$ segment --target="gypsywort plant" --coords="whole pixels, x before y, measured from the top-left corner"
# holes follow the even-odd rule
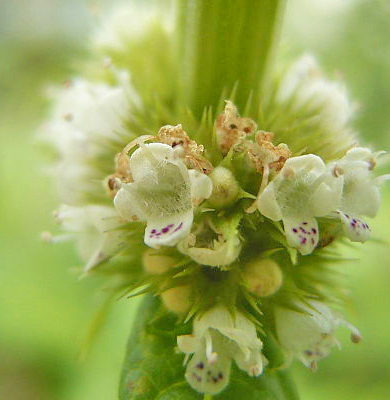
[[[360,341],[360,332],[339,312],[344,300],[344,283],[339,280],[340,243],[369,241],[371,230],[368,219],[376,216],[380,203],[380,184],[390,177],[376,172],[384,154],[361,146],[351,124],[354,108],[341,81],[329,81],[313,57],[307,54],[283,65],[270,62],[283,6],[278,0],[212,0],[182,0],[177,3],[175,19],[163,12],[133,6],[114,15],[95,36],[90,57],[80,68],[81,75],[52,90],[53,102],[52,116],[45,125],[43,135],[59,154],[51,169],[62,203],[55,215],[64,233],[49,240],[74,239],[84,264],[81,275],[102,275],[115,295],[145,297],[131,335],[120,386],[120,399],[232,399],[297,399],[296,391],[285,369],[295,357],[311,370],[339,344],[335,332],[340,326],[350,330],[353,343]]]

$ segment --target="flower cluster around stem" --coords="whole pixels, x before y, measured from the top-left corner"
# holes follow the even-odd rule
[[[294,356],[312,370],[337,342],[335,329],[343,325],[351,330],[353,342],[359,341],[361,333],[331,308],[332,300],[339,295],[340,284],[334,274],[334,246],[345,241],[364,242],[370,238],[371,229],[365,218],[375,218],[380,204],[379,186],[390,176],[376,176],[376,165],[381,162],[382,153],[358,146],[349,124],[353,108],[342,85],[326,80],[312,56],[305,56],[292,65],[282,76],[276,76],[264,97],[263,110],[253,115],[240,116],[233,97],[211,117],[198,121],[168,97],[155,101],[161,113],[150,111],[150,96],[132,86],[130,76],[119,56],[128,48],[123,45],[113,48],[106,44],[105,52],[118,60],[118,68],[106,63],[96,73],[101,81],[77,79],[54,91],[55,103],[52,119],[44,126],[44,136],[57,151],[58,161],[51,170],[64,204],[55,215],[66,233],[50,240],[75,239],[84,264],[83,273],[113,277],[113,289],[129,295],[148,292],[159,295],[167,312],[173,312],[186,328],[192,319],[192,333],[177,337],[177,348],[186,355],[186,381],[200,393],[218,394],[228,385],[232,362],[251,376],[260,376],[268,362],[262,352],[268,336],[276,338],[288,361]]]

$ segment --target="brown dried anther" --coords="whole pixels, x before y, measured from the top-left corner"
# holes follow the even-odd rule
[[[204,148],[202,145],[198,145],[194,140],[191,140],[180,124],[175,126],[169,125],[161,127],[156,137],[155,136],[156,141],[165,144],[167,144],[176,149],[178,149],[178,155],[183,157],[184,162],[189,169],[195,169],[203,173],[208,174],[213,170],[212,164],[203,156]]]
[[[221,151],[223,154],[227,154],[232,146],[234,146],[242,142],[246,137],[248,135],[255,132],[257,128],[257,124],[252,119],[240,117],[236,106],[230,101],[226,101],[226,105],[223,113],[217,118],[216,125],[217,140]]]
[[[129,161],[130,159],[128,155],[129,151],[141,143],[144,143],[145,141],[153,139],[154,137],[150,135],[143,135],[128,143],[120,153],[116,154],[115,159],[115,172],[107,177],[104,181],[104,185],[110,197],[114,198],[123,183],[129,183],[133,182],[133,179],[131,173]]]
[[[116,155],[115,160],[116,168],[116,172],[110,175],[105,179],[104,184],[108,193],[113,199],[120,188],[123,183],[129,183],[133,181],[130,170],[129,165],[129,156],[125,153],[121,152]]]
[[[287,159],[291,157],[292,154],[287,145],[282,143],[276,146],[272,143],[273,137],[273,133],[263,131],[259,131],[256,135],[256,140],[254,143],[248,144],[248,154],[258,172],[262,172],[265,166],[268,166],[271,170],[280,171],[283,167]]]
[[[269,177],[272,171],[278,172],[282,169],[287,159],[293,155],[286,144],[280,144],[276,146],[272,143],[273,137],[273,133],[262,131],[256,133],[255,142],[249,142],[248,140],[246,144],[249,158],[254,164],[256,170],[262,174],[260,186],[256,199],[246,211],[246,212],[251,213],[257,210],[257,204],[261,194],[269,182]]]

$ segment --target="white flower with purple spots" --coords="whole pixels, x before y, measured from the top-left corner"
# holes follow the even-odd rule
[[[300,308],[301,312],[281,307],[275,308],[275,324],[277,337],[281,345],[290,357],[295,356],[307,367],[312,369],[316,369],[318,361],[329,355],[332,347],[336,346],[340,347],[340,343],[335,336],[335,330],[340,326],[346,326],[351,332],[351,340],[355,343],[359,342],[361,338],[360,332],[352,325],[337,315],[328,307],[324,303],[317,301],[311,300],[306,303],[299,301],[295,301],[295,306]]]
[[[216,306],[201,316],[195,319],[193,326],[193,334],[179,336],[177,339],[179,350],[186,354],[185,362],[193,354],[187,366],[185,377],[191,387],[201,393],[216,394],[222,391],[228,385],[232,359],[236,362],[237,366],[251,376],[257,376],[261,374],[266,360],[261,352],[262,342],[257,336],[256,329],[253,323],[240,313],[236,311],[234,316],[225,308],[221,306]]]
[[[260,212],[265,216],[275,221],[283,220],[286,238],[289,245],[297,249],[303,255],[310,254],[318,244],[319,236],[318,224],[315,218],[328,215],[340,205],[343,178],[333,176],[327,169],[321,158],[315,155],[310,154],[288,159],[279,174],[269,183],[260,196],[257,205]]]
[[[194,205],[198,204],[204,199],[210,197],[212,190],[212,183],[209,177],[197,171],[187,169],[182,160],[178,158],[173,148],[168,145],[159,143],[143,144],[132,155],[129,161],[133,182],[122,185],[114,200],[115,207],[124,219],[130,221],[139,220],[147,222],[144,239],[145,244],[153,248],[158,248],[162,246],[174,246],[190,232],[193,220]]]
[[[389,174],[377,178],[373,177],[372,172],[376,164],[376,159],[383,153],[372,153],[370,149],[357,147],[348,151],[344,157],[338,161],[331,164],[330,167],[333,174],[338,175],[342,175],[344,179],[344,183],[342,195],[342,201],[338,213],[340,219],[342,223],[344,233],[351,241],[358,242],[365,242],[370,236],[370,229],[368,224],[360,218],[362,216],[375,217],[379,209],[380,203],[380,195],[379,186],[385,180],[390,178]]]

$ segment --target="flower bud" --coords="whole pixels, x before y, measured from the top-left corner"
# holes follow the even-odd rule
[[[191,288],[188,284],[183,286],[179,286],[171,288],[165,291],[161,294],[161,298],[164,305],[168,310],[172,312],[177,314],[181,314],[186,312],[190,309],[191,303],[190,299],[191,293]]]
[[[230,206],[234,203],[238,196],[240,188],[232,172],[228,169],[220,166],[214,169],[212,173],[209,176],[213,183],[213,189],[212,194],[209,200],[210,205],[216,208],[221,208]]]
[[[243,273],[243,277],[247,284],[249,291],[260,297],[266,297],[272,295],[278,291],[282,284],[283,280],[282,272],[278,264],[274,261],[270,259],[255,259],[246,265]]]
[[[162,274],[166,272],[175,265],[175,261],[172,257],[160,254],[159,252],[154,249],[147,249],[143,254],[142,260],[144,269],[147,273],[155,275]]]

